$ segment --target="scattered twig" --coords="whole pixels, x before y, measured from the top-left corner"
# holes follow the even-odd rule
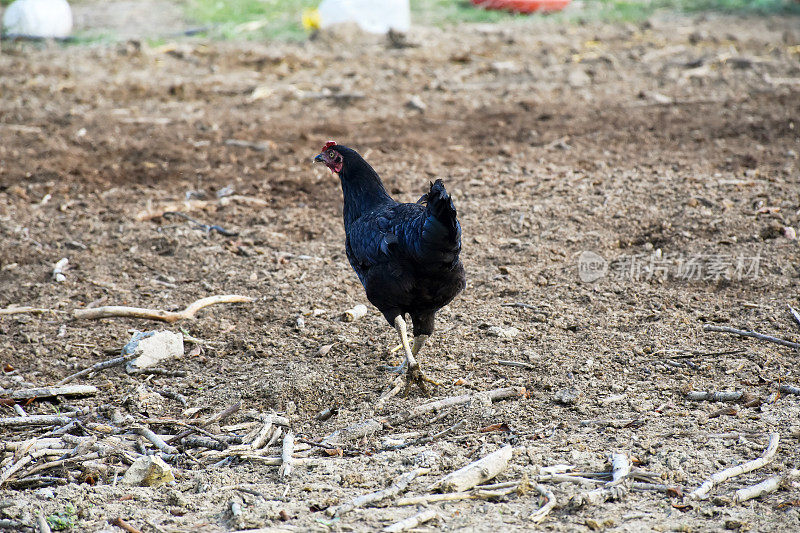
[[[134,426],[132,430],[149,441],[159,450],[167,454],[174,455],[180,453],[178,449],[168,444],[160,437],[148,428],[141,426]]]
[[[8,394],[0,392],[0,396],[4,396],[11,399],[16,400],[36,399],[49,398],[59,396],[81,396],[97,394],[98,390],[95,386],[87,385],[75,385],[71,386],[59,386],[35,388],[13,390]]]
[[[778,390],[780,393],[785,394],[800,395],[800,387],[798,387],[786,384],[780,384]]]
[[[405,491],[410,483],[419,476],[427,474],[430,470],[426,468],[418,468],[401,476],[390,486],[384,489],[375,492],[362,495],[345,504],[335,507],[331,507],[325,512],[330,516],[340,516],[354,509],[376,503],[386,499],[393,498]]]
[[[29,314],[55,313],[59,311],[53,309],[30,307],[26,306],[22,307],[11,306],[11,307],[0,309],[0,316],[6,315],[21,314]]]
[[[134,352],[131,352],[118,357],[97,363],[92,366],[70,375],[58,382],[58,385],[63,385],[81,377],[109,368],[123,365],[136,358],[138,354]]]
[[[800,325],[800,313],[791,306],[787,306],[789,310],[792,317],[797,324],[799,327]]]
[[[719,332],[739,335],[741,336],[754,338],[770,342],[800,350],[800,344],[771,336],[762,334],[754,331],[747,331],[725,326],[716,326],[707,324],[703,326],[703,331]]]
[[[497,401],[507,399],[523,397],[526,393],[525,387],[507,387],[478,393],[449,397],[424,404],[414,407],[407,411],[402,412],[389,418],[388,423],[393,426],[424,415],[430,412],[468,403],[474,398],[479,395],[485,395],[490,401]]]
[[[292,454],[294,450],[294,435],[292,431],[288,431],[283,440],[282,452],[281,456],[282,464],[279,470],[279,476],[282,478],[287,478],[291,475],[293,468],[293,459]]]
[[[188,406],[188,401],[186,397],[179,393],[169,390],[156,390],[157,393],[166,398],[175,400],[179,403],[184,407]]]
[[[515,361],[502,360],[498,360],[494,362],[499,365],[506,366],[516,367],[521,368],[528,370],[534,370],[536,367],[528,363]]]
[[[437,512],[433,509],[429,509],[395,523],[388,526],[383,529],[384,533],[400,533],[417,527],[420,525],[433,519],[437,516]]]
[[[690,499],[701,499],[706,498],[715,485],[722,483],[733,477],[755,470],[764,466],[772,460],[778,448],[780,437],[778,433],[771,433],[767,448],[762,456],[758,458],[742,464],[723,470],[714,474],[698,488],[688,495]]]
[[[36,513],[37,529],[37,533],[52,533],[51,529],[43,513],[40,511]]]
[[[94,319],[118,317],[143,318],[153,320],[158,320],[170,323],[180,320],[193,318],[196,313],[202,309],[211,305],[227,303],[248,303],[255,300],[250,297],[232,294],[212,296],[200,299],[187,306],[184,310],[176,312],[156,309],[129,307],[125,306],[106,306],[88,309],[78,309],[73,312],[74,319]]]
[[[618,500],[624,497],[630,491],[630,483],[624,478],[618,484],[612,485],[613,482],[587,492],[583,492],[573,495],[570,499],[570,505],[574,507],[580,507],[586,505],[594,505],[611,500]]]
[[[181,212],[174,211],[163,212],[163,217],[172,216],[178,216],[196,225],[201,230],[208,233],[215,231],[224,236],[231,237],[239,236],[238,232],[227,230],[218,225],[204,224],[189,216]]]
[[[62,415],[30,415],[22,417],[18,417],[0,418],[0,427],[42,426],[51,426],[56,425],[61,426],[69,423],[73,420],[71,417]]]
[[[22,458],[6,467],[0,474],[0,487],[14,474],[33,460],[33,456],[29,454],[22,457]]]
[[[687,395],[688,400],[700,401],[723,402],[739,402],[746,403],[752,400],[754,396],[742,391],[689,391]]]
[[[784,479],[784,475],[775,475],[777,476],[772,476],[757,484],[737,490],[733,498],[733,503],[739,503],[751,499],[776,491],[780,486]]]
[[[112,520],[109,520],[109,523],[122,529],[128,533],[142,533],[141,531],[125,521],[120,516]]]
[[[388,400],[396,396],[403,389],[405,385],[405,381],[402,376],[397,376],[393,381],[390,389],[383,393],[376,402],[375,407],[376,411],[380,411],[384,406]]]
[[[513,446],[508,445],[446,476],[434,484],[429,488],[437,488],[442,492],[462,492],[493,478],[498,474],[505,469],[513,453]]]
[[[465,420],[460,420],[459,422],[433,435],[406,442],[392,446],[385,446],[383,450],[398,450],[413,446],[430,443],[440,438],[457,430],[465,424]]]
[[[552,491],[545,486],[536,484],[534,488],[541,496],[545,498],[545,504],[531,515],[530,519],[534,524],[538,524],[545,520],[548,514],[555,508],[557,501]]]
[[[271,148],[269,143],[261,143],[242,140],[236,139],[225,139],[225,145],[252,149],[259,152],[263,152],[267,151]]]

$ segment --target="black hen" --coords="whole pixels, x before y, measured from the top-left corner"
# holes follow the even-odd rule
[[[344,199],[343,209],[347,257],[365,289],[368,300],[381,311],[390,325],[398,330],[407,360],[396,370],[400,371],[408,364],[409,377],[424,389],[422,381],[431,381],[421,373],[415,357],[433,331],[435,313],[465,288],[465,272],[459,257],[461,246],[461,229],[453,203],[441,180],[437,179],[417,203],[399,203],[390,197],[374,169],[355,150],[329,142],[314,160],[324,163],[340,177]],[[413,321],[414,346],[409,348],[404,317],[407,313]]]

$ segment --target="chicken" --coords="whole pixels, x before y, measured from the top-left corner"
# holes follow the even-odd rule
[[[407,367],[407,385],[414,383],[427,395],[425,382],[436,383],[421,372],[416,357],[434,330],[434,317],[437,311],[452,301],[465,287],[465,272],[459,256],[461,249],[461,229],[453,203],[440,178],[430,185],[430,190],[415,203],[399,203],[390,197],[376,171],[354,150],[330,141],[313,160],[326,164],[340,178],[344,200],[343,214],[346,237],[346,256],[365,289],[368,300],[380,310],[390,325],[396,329],[405,355],[403,363],[394,370],[400,374]],[[414,338],[413,347],[409,347],[405,314],[411,317]]]

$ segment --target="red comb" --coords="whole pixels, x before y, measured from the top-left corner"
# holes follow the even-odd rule
[[[330,148],[331,147],[336,145],[336,142],[334,141],[327,141],[322,150],[323,152]]]

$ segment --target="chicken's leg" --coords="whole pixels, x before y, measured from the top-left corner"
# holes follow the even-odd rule
[[[407,336],[407,327],[404,318],[399,314],[394,321],[395,328],[399,335],[406,357],[404,362],[398,367],[401,369],[407,366],[407,383],[406,394],[413,381],[425,395],[429,395],[425,382],[432,383],[438,385],[438,383],[425,376],[421,371],[414,355],[420,350],[424,341],[418,338],[420,337],[415,338],[414,346],[414,350],[410,347]]]

